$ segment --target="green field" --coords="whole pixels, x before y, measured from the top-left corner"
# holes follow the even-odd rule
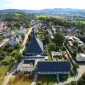
[[[33,80],[28,78],[29,77],[20,77],[19,76],[15,77],[16,78],[11,77],[9,82],[8,85],[31,85],[31,84]]]
[[[37,18],[42,17],[50,17],[46,15],[38,15],[36,16]]]
[[[42,82],[42,85],[52,85],[56,83],[57,83],[57,79],[56,75],[38,75],[38,77],[37,81],[35,85],[37,85],[37,82],[40,81]]]

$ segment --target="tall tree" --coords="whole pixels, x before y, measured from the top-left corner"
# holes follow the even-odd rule
[[[55,34],[54,35],[54,40],[57,46],[58,44],[59,46],[63,44],[65,39],[64,35],[62,33],[58,32]]]

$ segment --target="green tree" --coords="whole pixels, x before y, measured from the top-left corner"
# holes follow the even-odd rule
[[[56,49],[56,44],[54,43],[49,43],[48,47],[49,51],[55,51]]]
[[[75,40],[72,42],[75,47],[78,47],[78,41]]]
[[[47,36],[49,35],[45,35],[45,42],[47,45],[50,41],[49,37]]]
[[[55,35],[54,33],[54,40],[56,44],[60,46],[61,45],[64,43],[65,38],[63,34],[59,32],[58,31]]]
[[[73,57],[75,58],[77,54],[77,50],[75,48],[73,51]]]
[[[42,85],[42,81],[38,81],[37,84],[38,85]]]
[[[23,32],[21,35],[22,40],[24,40],[25,36],[25,34]]]
[[[28,40],[30,41],[32,39],[32,35],[28,35]]]

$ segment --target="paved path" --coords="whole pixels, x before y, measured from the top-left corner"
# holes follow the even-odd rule
[[[33,80],[33,81],[31,85],[35,85],[38,75],[36,72]]]
[[[7,74],[2,84],[3,85],[7,85],[11,76],[12,76],[12,73],[16,70],[18,63],[16,61],[13,66],[9,72]]]
[[[20,50],[20,53],[22,53],[25,47],[27,40],[28,36],[31,32],[32,30],[32,26],[26,34],[25,33],[25,38],[23,42],[22,46]]]

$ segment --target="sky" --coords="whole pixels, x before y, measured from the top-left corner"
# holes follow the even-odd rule
[[[0,0],[0,10],[5,9],[22,9],[33,10],[37,10],[51,8],[72,8],[85,9],[85,0]]]

